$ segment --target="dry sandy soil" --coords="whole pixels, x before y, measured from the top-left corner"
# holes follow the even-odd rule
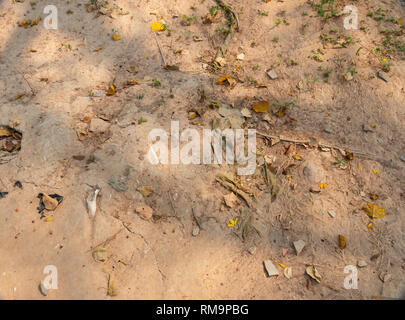
[[[398,298],[405,288],[405,162],[405,99],[404,22],[405,12],[398,1],[335,1],[336,12],[341,12],[346,4],[357,5],[359,17],[359,30],[344,30],[342,15],[323,19],[319,1],[273,0],[228,1],[239,18],[239,31],[234,31],[225,56],[226,64],[215,69],[211,63],[224,38],[227,23],[225,11],[212,9],[213,21],[202,22],[216,2],[211,0],[141,1],[111,1],[105,6],[87,10],[85,1],[23,1],[1,0],[0,10],[0,125],[14,127],[22,136],[20,151],[18,146],[20,135],[1,137],[0,172],[0,192],[8,192],[0,201],[0,296],[4,299],[365,299]],[[170,120],[179,120],[181,128],[211,128],[213,119],[220,118],[217,106],[232,106],[236,111],[248,108],[252,116],[244,119],[243,127],[256,129],[264,134],[309,142],[276,141],[257,134],[257,168],[252,176],[238,176],[235,165],[152,165],[147,159],[149,131],[156,127],[170,131]],[[241,199],[230,207],[223,202],[230,192],[216,181],[217,174],[225,174],[255,193],[250,209]],[[58,194],[64,197],[58,207],[43,219],[37,210],[39,193]],[[58,271],[58,288],[43,296],[38,289],[46,265],[55,265]],[[345,266],[358,264],[363,259],[368,265],[358,269],[358,289],[344,289]],[[47,30],[43,24],[43,7],[53,3],[58,9],[58,30]],[[95,218],[90,218],[85,200],[95,184],[101,187]],[[386,215],[378,220],[369,218],[363,208],[369,201],[386,209]],[[138,206],[149,206],[154,210],[152,219],[144,221],[135,210]],[[92,250],[97,247],[106,248],[108,256],[105,262],[94,261]],[[257,113],[252,110],[253,103],[264,100],[270,103],[269,113]],[[269,278],[262,264],[270,259],[281,274]],[[322,278],[319,284],[306,274],[306,266],[315,266]],[[16,22],[42,17],[37,25],[22,27]],[[164,23],[167,30],[154,33],[151,28],[153,21]],[[154,192],[145,198],[137,189],[142,186],[151,186]],[[292,242],[302,240],[307,244],[298,256]],[[108,295],[108,277],[114,280],[115,296]],[[220,85],[217,80],[227,73],[234,81]],[[164,70],[162,54],[167,64],[179,66],[179,70]],[[383,68],[390,79],[386,82],[376,76]],[[265,72],[272,68],[279,77],[272,81]],[[346,249],[339,246],[338,235],[346,236]],[[264,165],[273,178],[267,186]],[[116,88],[111,96],[105,93],[112,83]],[[292,277],[284,276],[284,267],[291,268]],[[228,227],[229,219],[236,219],[236,226]],[[132,78],[140,82],[136,85],[126,85]],[[120,36],[120,40],[112,40],[113,34]],[[13,185],[20,180],[22,188]],[[106,9],[115,8],[112,15]]]

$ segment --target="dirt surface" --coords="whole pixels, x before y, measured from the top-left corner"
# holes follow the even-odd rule
[[[235,29],[224,56],[226,63],[215,68],[212,62],[226,35],[228,15],[211,0],[193,1],[110,1],[105,7],[94,5],[88,9],[83,1],[51,1],[58,9],[58,30],[48,30],[43,26],[45,1],[21,1],[1,0],[0,10],[0,125],[4,126],[0,159],[0,192],[9,192],[0,198],[0,296],[4,299],[363,299],[398,298],[405,289],[405,161],[405,93],[404,10],[399,1],[335,1],[334,7],[339,13],[347,3],[358,7],[359,30],[344,30],[344,14],[327,18],[329,4],[317,8],[318,1],[228,1],[239,20],[239,31]],[[149,130],[160,127],[170,132],[171,119],[180,121],[180,128],[211,128],[213,119],[220,118],[217,106],[231,106],[237,110],[248,109],[252,116],[244,119],[243,127],[255,129],[273,139],[257,134],[257,168],[253,175],[239,176],[235,165],[152,165],[147,159]],[[231,193],[215,180],[218,174],[223,174],[240,183],[255,195],[250,209],[242,199],[227,206],[223,197]],[[57,266],[59,287],[43,296],[38,289],[46,265]],[[62,195],[63,200],[54,211],[44,211],[45,217],[38,213],[39,193]],[[362,260],[368,265],[358,269],[358,289],[344,289],[345,268]],[[371,220],[363,209],[368,202],[385,208],[385,217]],[[100,187],[95,216],[89,216],[86,201],[96,184]],[[106,262],[94,261],[92,250],[101,247],[107,250]],[[268,277],[263,263],[270,259],[280,273],[275,277]],[[256,113],[252,108],[257,101],[269,101],[269,113]],[[319,284],[305,273],[307,266],[315,266],[322,278]],[[145,221],[138,213],[141,206],[153,208],[153,217]],[[18,26],[17,21],[42,17],[37,25]],[[166,25],[166,31],[154,32],[151,27],[154,20]],[[298,240],[306,242],[303,250],[298,256],[292,243]],[[152,193],[146,197],[136,190],[143,186],[151,186]],[[218,84],[218,79],[228,74],[232,82]],[[271,80],[266,73],[270,68],[277,73],[277,79]],[[384,69],[388,77],[387,83],[376,75]],[[339,234],[346,238],[346,249],[339,246]],[[164,63],[179,67],[178,71],[164,69]],[[293,270],[290,279],[284,275],[285,267]],[[109,278],[114,280],[114,291],[109,286]],[[140,84],[126,84],[135,78]],[[227,225],[236,218],[235,226]]]

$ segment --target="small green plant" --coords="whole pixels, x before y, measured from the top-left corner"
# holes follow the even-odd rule
[[[278,42],[279,40],[279,36],[275,36],[273,39],[274,42]]]
[[[353,77],[356,73],[356,71],[352,69],[348,69],[347,71],[346,69],[346,72],[351,74]]]
[[[145,94],[144,93],[140,93],[142,94],[139,94],[137,98],[140,100],[142,100],[143,99]]]
[[[327,71],[323,73],[323,77],[328,79],[332,71],[330,70]]]
[[[196,16],[190,17],[186,15],[183,15],[181,23],[184,26],[190,26],[192,22],[193,22],[197,21],[197,17]]]
[[[275,26],[276,24],[278,26],[282,21],[279,19],[278,18],[275,22]]]
[[[392,64],[392,62],[390,61],[386,62],[384,62],[382,68],[383,71],[388,72],[389,72]]]
[[[269,12],[267,11],[263,11],[259,9],[258,8],[257,12],[259,15],[264,16],[268,16],[269,14]]]
[[[223,28],[219,28],[215,30],[217,33],[222,34],[225,38],[229,33],[230,31],[227,29]]]
[[[155,87],[160,87],[161,86],[161,82],[157,79],[152,79],[152,85]]]
[[[73,14],[73,11],[69,9],[65,12],[68,14]]]
[[[313,55],[312,57],[315,61],[322,62],[323,62],[323,58],[318,54]]]

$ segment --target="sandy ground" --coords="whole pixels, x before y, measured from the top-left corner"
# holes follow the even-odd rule
[[[0,10],[0,125],[11,125],[22,134],[21,151],[0,151],[0,192],[9,192],[0,201],[0,296],[5,299],[363,299],[398,298],[405,288],[405,164],[399,157],[405,157],[405,70],[403,37],[405,12],[398,1],[366,1],[357,4],[360,30],[344,30],[342,15],[323,21],[308,1],[228,1],[239,18],[240,31],[234,33],[225,56],[226,65],[213,71],[209,66],[224,38],[225,16],[221,11],[210,25],[201,22],[216,2],[208,0],[197,1],[109,1],[107,8],[116,8],[111,16],[87,10],[83,1],[51,1],[58,9],[58,30],[46,30],[43,9],[50,1],[21,1],[1,0]],[[170,130],[170,120],[178,120],[181,128],[211,128],[212,119],[219,116],[213,102],[240,110],[247,107],[252,114],[243,125],[269,135],[312,142],[306,144],[269,140],[257,135],[257,168],[252,176],[238,176],[235,165],[152,165],[146,157],[149,149],[148,134],[154,127]],[[221,172],[256,193],[250,209],[241,199],[232,207],[225,206],[224,197],[230,193],[215,180]],[[39,193],[58,194],[65,197],[48,221],[37,212]],[[43,296],[38,289],[46,265],[55,265],[58,271],[58,288]],[[363,259],[368,265],[358,269],[358,289],[344,289],[345,266],[358,264]],[[394,30],[403,48],[394,51],[374,50],[386,39],[381,30]],[[86,199],[95,184],[101,187],[94,219],[87,214]],[[371,220],[362,208],[370,201],[386,209],[386,216]],[[281,191],[274,197],[263,179],[263,163],[275,176],[273,188]],[[252,104],[263,99],[274,105],[266,117],[252,110]],[[154,217],[147,222],[134,211],[138,206],[151,206]],[[91,251],[97,247],[108,249],[106,262],[96,262]],[[275,277],[268,277],[263,266],[264,260],[271,260],[280,273]],[[322,278],[319,284],[306,275],[307,266],[315,266]],[[17,21],[42,17],[37,26],[19,28]],[[218,79],[227,74],[237,81],[235,88],[218,84]],[[150,29],[154,20],[166,23],[166,31],[155,33]],[[382,21],[366,15],[380,8],[387,14]],[[179,71],[164,70],[158,42],[167,64],[179,66]],[[136,188],[151,185],[154,192],[145,198]],[[388,83],[375,75],[389,64]],[[297,255],[292,243],[298,240],[306,242],[303,251]],[[344,159],[345,151],[354,152],[354,159],[338,163],[335,158]],[[110,276],[114,283],[117,296],[107,295]],[[338,235],[345,235],[347,248],[339,248]],[[278,79],[270,80],[266,73],[271,68],[277,73]],[[195,109],[206,111],[192,120],[188,119]],[[117,89],[114,95],[106,95],[106,90],[113,83]],[[335,1],[339,11],[350,1]],[[285,267],[293,270],[290,279],[284,275]],[[228,227],[229,219],[239,219],[234,227]],[[125,85],[131,79],[139,80],[139,85]],[[317,148],[318,144],[339,146],[335,148]],[[324,187],[319,193],[309,192],[320,185]],[[120,40],[113,41],[112,34],[120,35]],[[122,191],[111,182],[121,182]],[[335,40],[320,39],[325,34]],[[249,225],[245,218],[250,214],[252,219]],[[13,185],[20,180],[22,188]]]

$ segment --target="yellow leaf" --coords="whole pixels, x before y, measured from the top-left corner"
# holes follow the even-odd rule
[[[344,249],[345,247],[346,249],[347,242],[345,236],[341,235],[339,235],[339,244],[340,248]]]
[[[280,263],[279,265],[283,268],[287,268],[286,267],[285,265]]]
[[[121,39],[120,35],[119,35],[115,33],[112,35],[112,39],[115,41],[117,41]]]
[[[126,263],[125,261],[120,259],[120,260],[117,261],[121,263],[123,263],[121,264],[127,265],[127,261]]]
[[[302,161],[304,160],[301,156],[297,155],[294,155],[293,158],[297,160]]]
[[[228,225],[228,227],[234,227],[236,224],[238,220],[238,218],[234,219],[236,220],[229,219],[229,223],[230,222]]]
[[[164,25],[160,23],[155,21],[155,22],[152,23],[152,29],[154,32],[158,32],[163,31],[165,30],[165,26]]]
[[[373,168],[373,173],[377,175],[379,173],[378,170],[374,169]]]
[[[369,217],[374,218],[381,218],[385,216],[385,209],[381,207],[374,203],[368,203],[364,206],[363,210],[366,212]]]
[[[104,47],[100,46],[98,47],[92,51],[97,52],[101,50],[102,50],[102,48]]]
[[[140,85],[141,83],[137,80],[135,79],[131,79],[133,80],[128,80],[127,83],[127,85]]]
[[[326,188],[326,184],[321,184],[319,185],[320,189],[322,189]]]
[[[397,22],[396,20],[397,24],[402,24],[402,18],[398,19]]]
[[[258,113],[264,113],[268,112],[269,106],[269,102],[267,101],[259,101],[261,102],[254,103],[252,106],[253,110]]]
[[[223,85],[224,83],[230,76],[228,74],[218,79],[218,83],[219,85]]]
[[[49,217],[44,220],[46,222],[50,222],[54,220],[54,217]]]
[[[114,95],[116,93],[115,90],[115,86],[112,84],[107,91],[106,90],[107,95]]]
[[[280,118],[284,116],[285,116],[286,112],[286,106],[283,106],[277,111],[276,115],[279,119]]]

